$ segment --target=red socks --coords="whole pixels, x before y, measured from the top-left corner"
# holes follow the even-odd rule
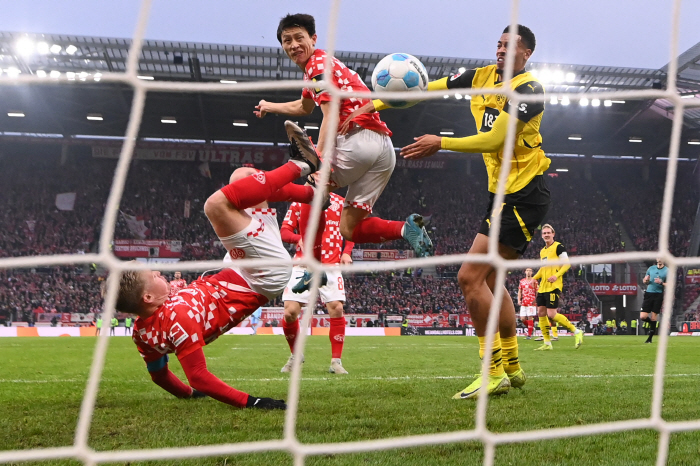
[[[270,196],[266,201],[273,202],[297,202],[307,204],[312,202],[314,195],[314,190],[311,186],[299,185],[289,183]]]
[[[336,318],[330,318],[330,322],[329,337],[331,345],[332,358],[341,358],[344,343],[346,322],[344,317],[340,317]]]
[[[376,217],[369,217],[358,223],[352,234],[352,241],[356,243],[379,243],[402,238],[401,231],[405,222],[384,220]]]
[[[526,319],[527,331],[527,335],[531,337],[533,335],[534,327],[534,320],[532,319],[528,319],[527,321]]]
[[[299,322],[299,318],[292,323],[288,323],[285,319],[282,319],[282,326],[285,337],[292,353],[294,353],[294,347],[296,339],[300,329]]]
[[[275,193],[296,179],[300,177],[301,173],[301,168],[293,162],[288,163],[274,170],[267,172],[259,172],[253,175],[237,180],[221,189],[222,192],[235,208],[240,210],[251,207],[266,201]]]

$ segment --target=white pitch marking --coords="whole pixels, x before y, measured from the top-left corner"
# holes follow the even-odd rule
[[[439,380],[462,379],[471,378],[467,375],[454,375],[450,376],[384,376],[362,377],[302,377],[302,381],[310,382],[319,381],[364,380],[393,381],[426,380]],[[594,379],[595,378],[633,378],[640,377],[651,378],[655,374],[612,374],[608,375],[598,374],[554,375],[528,375],[528,378],[555,379],[578,378]],[[84,379],[62,379],[40,380],[10,379],[0,379],[0,383],[61,383],[84,382]],[[270,378],[224,378],[221,380],[234,382],[239,381],[265,382],[288,381],[288,377],[274,377]],[[120,379],[113,379],[105,378],[101,382],[126,382],[131,383],[148,382],[148,379],[134,379],[130,380]],[[700,377],[700,373],[689,373],[687,374],[667,374],[664,376],[668,378],[675,377]]]

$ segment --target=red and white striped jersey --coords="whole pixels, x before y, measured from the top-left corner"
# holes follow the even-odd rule
[[[183,279],[176,279],[171,281],[170,282],[170,296],[174,296],[180,290],[186,287],[187,285],[187,281]]]
[[[150,316],[144,319],[139,317],[135,320],[132,338],[145,361],[149,362],[159,359],[163,354],[174,353],[181,358],[209,343],[245,319],[259,307],[269,301],[266,297],[251,290],[246,281],[237,273],[231,269],[225,269],[217,274],[198,279],[171,297]]]
[[[332,73],[334,85],[344,91],[370,92],[359,75],[333,56],[332,61],[333,68]],[[304,81],[322,81],[324,72],[325,60],[327,55],[324,50],[316,49],[307,63],[303,77]],[[392,133],[380,118],[377,111],[359,116],[353,120],[353,124],[359,125],[360,127],[391,136]],[[369,99],[351,98],[341,100],[338,129],[352,112],[369,102]],[[302,98],[312,99],[317,105],[332,100],[326,89],[315,89],[305,88],[302,92]]]
[[[524,278],[520,280],[519,287],[521,294],[521,305],[526,306],[534,306],[538,287],[538,282],[534,279],[530,279]]]
[[[344,239],[340,232],[340,220],[345,198],[330,192],[330,205],[322,214],[318,225],[324,229],[316,234],[316,243],[314,247],[314,256],[323,264],[338,264],[343,253],[350,253],[355,243],[347,242],[344,249],[343,244]],[[293,202],[286,214],[281,228],[290,230],[304,238],[306,234],[307,224],[311,209],[311,205]],[[303,255],[302,248],[297,246],[295,257],[300,259]]]

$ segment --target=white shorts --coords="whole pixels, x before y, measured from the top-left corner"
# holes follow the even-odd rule
[[[291,272],[290,256],[284,247],[281,239],[275,209],[245,209],[252,218],[250,224],[240,232],[220,240],[228,252],[223,263],[231,263],[230,267],[236,271],[249,285],[252,290],[265,296],[269,299],[273,299],[281,293],[288,282]],[[275,259],[282,265],[250,268],[241,268],[236,266],[236,259]]]
[[[393,145],[389,136],[362,128],[358,128],[345,135],[337,137],[335,155],[331,163],[332,168],[331,181],[339,187],[348,187],[344,205],[362,209],[371,213],[374,205],[386,186],[393,172],[396,162],[396,157]]]
[[[341,272],[333,270],[326,271],[328,280],[327,284],[319,289],[319,294],[323,303],[335,301],[346,302],[345,285]],[[310,296],[310,290],[297,294],[292,292],[291,289],[302,277],[306,268],[299,266],[294,266],[292,270],[292,274],[288,284],[283,293],[283,301],[292,301],[304,304],[307,304]]]
[[[536,306],[520,306],[520,316],[521,318],[533,316],[533,317],[537,315],[537,310]]]

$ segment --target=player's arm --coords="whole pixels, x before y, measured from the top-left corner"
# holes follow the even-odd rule
[[[193,388],[185,384],[173,373],[168,369],[168,356],[163,354],[160,358],[146,363],[147,369],[154,383],[173,395],[178,398],[183,398],[200,397]]]
[[[437,91],[461,88],[471,88],[476,71],[475,68],[459,74],[449,77],[444,77],[434,81],[430,81],[427,87],[427,91]],[[375,99],[370,103],[375,111],[380,111],[391,107],[379,99]]]
[[[445,90],[453,88],[471,88],[474,75],[477,70],[468,70],[467,72],[450,77],[445,77],[438,80],[429,82],[427,87],[427,91],[434,91]],[[351,113],[339,129],[339,134],[345,134],[349,131],[351,122],[357,117],[363,114],[370,113],[387,109],[391,107],[380,99],[374,99]]]
[[[521,305],[521,288],[520,285],[518,289],[517,300],[517,304],[520,305]]]
[[[294,116],[305,116],[310,114],[313,112],[315,105],[314,100],[303,97],[302,98],[294,101],[279,103],[275,103],[262,100],[259,103],[255,108],[254,114],[259,118],[263,118],[267,113],[280,114]]]
[[[219,401],[241,408],[282,409],[286,409],[286,405],[283,400],[275,400],[268,398],[258,398],[235,389],[224,382],[208,371],[203,351],[201,347],[199,347],[183,356],[182,352],[178,357],[189,382],[193,388]]]
[[[282,242],[294,244],[298,244],[301,239],[301,235],[297,233],[299,230],[299,220],[300,204],[295,202],[290,205],[290,207],[285,215],[284,219],[280,228]]]
[[[353,262],[352,259],[352,250],[354,247],[355,243],[351,241],[345,240],[345,244],[341,255],[340,263],[343,264],[350,264]]]
[[[561,260],[566,261],[565,265],[560,266],[554,276],[554,280],[550,279],[551,283],[562,277],[571,267],[568,261],[568,255],[563,245],[559,244],[556,251],[557,257]]]
[[[540,268],[537,272],[532,278],[536,280],[538,279],[542,279],[543,278],[543,274],[542,272],[543,268]]]
[[[511,114],[517,117],[516,133],[521,132],[526,124],[532,119],[544,111],[544,102],[529,103],[523,102],[515,108],[508,102],[495,120],[490,130],[462,138],[450,138],[431,135],[426,135],[416,138],[414,143],[401,149],[401,156],[410,159],[421,158],[430,156],[442,149],[466,153],[499,153],[505,144],[509,122]],[[535,81],[523,84],[514,90],[519,93],[525,95],[545,93],[542,86]]]

